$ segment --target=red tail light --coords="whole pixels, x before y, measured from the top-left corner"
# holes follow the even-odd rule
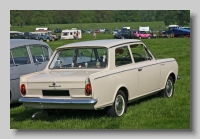
[[[86,95],[91,95],[92,93],[92,88],[91,84],[86,84],[85,89]]]
[[[26,87],[23,83],[20,88],[21,93],[24,97],[26,94]]]

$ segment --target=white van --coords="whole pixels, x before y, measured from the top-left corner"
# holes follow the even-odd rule
[[[81,30],[75,30],[76,29],[70,30],[66,29],[68,30],[62,30],[61,35],[61,39],[75,39],[74,36],[76,36],[77,31],[78,31],[78,39],[82,38],[82,35]]]

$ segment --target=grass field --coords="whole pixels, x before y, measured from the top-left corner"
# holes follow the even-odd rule
[[[175,85],[175,93],[173,97],[169,99],[164,98],[160,98],[156,95],[138,101],[133,103],[129,104],[126,114],[121,117],[117,118],[112,118],[105,115],[104,111],[100,111],[68,110],[61,114],[49,116],[45,113],[38,115],[35,119],[31,119],[32,114],[38,111],[33,109],[25,109],[23,105],[15,107],[10,108],[10,128],[13,129],[126,129],[132,129],[136,130],[149,129],[190,129],[191,124],[190,119],[190,38],[160,38],[158,39],[142,39],[143,41],[149,48],[156,58],[169,58],[173,57],[177,60],[179,67],[179,74],[181,78]],[[48,43],[53,50],[59,46],[79,41],[93,40],[92,34],[83,34],[83,38],[79,40],[60,40]],[[107,39],[112,38],[112,34],[98,34],[96,39]]]
[[[34,32],[37,27],[48,27],[52,30],[57,29],[55,28],[68,29],[74,28],[86,30],[88,29],[91,29],[96,30],[94,29],[106,28],[111,30],[109,31],[111,31],[116,28],[117,28],[121,29],[123,26],[126,27],[131,27],[131,29],[138,29],[139,26],[148,26],[153,29],[155,30],[159,30],[159,26],[163,26],[165,29],[165,25],[163,21],[159,21],[161,22],[128,22],[122,23],[124,22],[108,23],[95,23],[73,24],[52,24],[41,26],[36,25],[32,26],[18,27],[20,26],[13,26],[9,29],[12,31],[19,31],[24,32],[28,31],[30,32]]]

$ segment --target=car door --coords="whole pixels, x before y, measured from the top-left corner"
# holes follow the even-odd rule
[[[35,65],[36,71],[40,71],[44,69],[46,66],[50,58],[50,54],[49,51],[50,51],[48,47],[44,45],[31,45],[30,47],[29,45],[29,50],[31,54],[33,61]]]
[[[11,92],[12,91],[13,91],[12,96],[12,100],[15,101],[21,96],[20,91],[19,84],[20,76],[26,74],[34,72],[36,72],[36,69],[34,63],[32,63],[28,53],[27,46],[20,46],[15,48],[14,48],[10,50],[10,83],[12,86]]]
[[[139,83],[139,79],[137,70],[134,69],[134,64],[131,57],[130,51],[128,45],[123,45],[115,48],[115,65],[114,65],[116,68],[117,74],[115,75],[116,77],[115,83],[112,85],[116,85],[117,82],[124,84],[125,83],[127,88],[130,93],[129,95],[129,99],[132,99],[137,97],[138,95]],[[111,86],[114,88],[117,86]]]
[[[144,95],[154,91],[158,89],[159,89],[160,76],[160,65],[155,63],[155,61],[153,58],[153,57],[145,48],[144,44],[140,43],[142,44],[130,45],[130,46],[133,56],[133,58],[135,62],[135,67],[138,71],[137,70],[139,77],[139,88],[138,95]]]

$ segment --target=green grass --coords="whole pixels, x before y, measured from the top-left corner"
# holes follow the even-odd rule
[[[159,30],[159,26],[161,26],[165,27],[165,25],[163,21],[159,21],[161,22],[124,22],[106,23],[94,23],[74,24],[52,24],[41,26],[36,25],[30,26],[21,27],[17,26],[13,26],[9,29],[12,31],[19,31],[23,32],[27,31],[34,32],[37,27],[48,27],[52,30],[57,29],[55,28],[68,29],[74,28],[86,30],[89,29],[93,29],[93,30],[102,28],[106,28],[111,30],[111,31],[115,29],[115,28],[119,28],[120,30],[123,26],[126,27],[131,27],[131,29],[138,29],[139,26],[148,26],[153,29],[155,30]]]
[[[112,118],[105,115],[104,111],[74,110],[68,110],[61,114],[49,116],[45,113],[38,115],[35,119],[31,119],[32,114],[38,111],[33,109],[25,109],[23,105],[16,107],[10,109],[10,128],[13,129],[133,129],[137,130],[146,129],[190,129],[190,86],[190,39],[186,38],[162,38],[158,39],[142,39],[143,41],[149,48],[156,58],[174,58],[177,60],[179,67],[179,74],[181,78],[175,85],[175,92],[173,97],[168,99],[164,98],[160,98],[156,96],[149,97],[133,103],[129,104],[127,111],[122,117],[116,118]],[[82,39],[78,40],[60,40],[48,43],[51,47],[53,49],[66,44],[80,41],[93,40],[92,34],[84,34]],[[96,39],[105,39],[112,38],[112,34],[98,34]]]

